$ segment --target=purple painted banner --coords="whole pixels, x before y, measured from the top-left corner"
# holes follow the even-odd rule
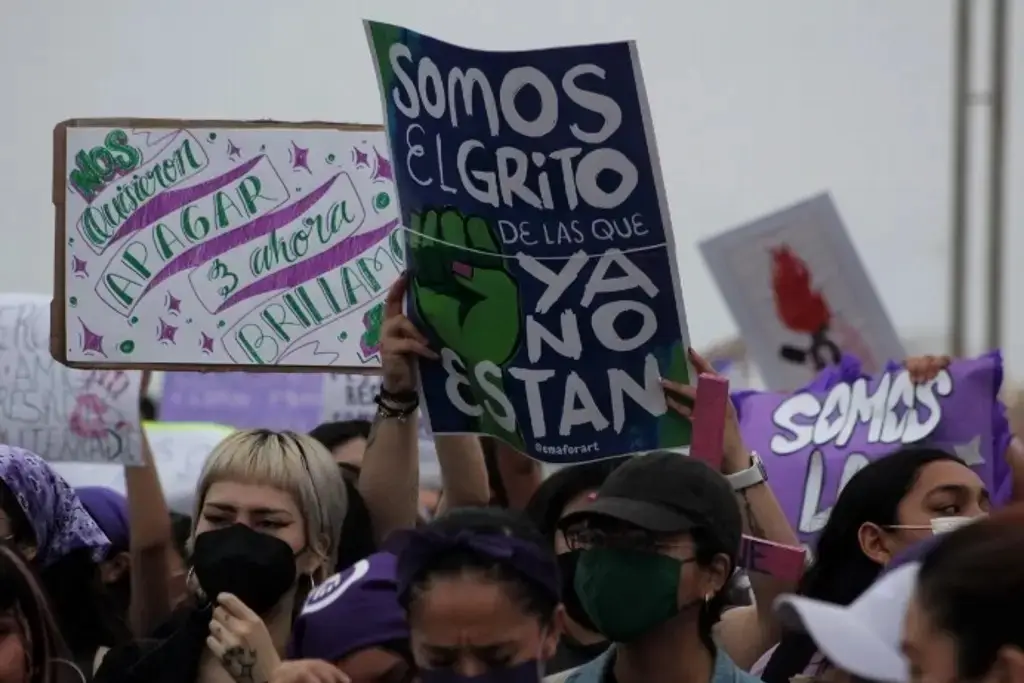
[[[240,428],[261,428],[307,432],[320,423],[323,403],[323,375],[310,373],[216,373],[174,372],[165,374],[159,417],[160,421],[192,421],[213,422]]]
[[[869,462],[910,443],[930,444],[957,454],[982,477],[997,503],[1008,498],[1008,469],[1003,456],[1011,438],[1004,410],[997,398],[1003,375],[1001,355],[997,352],[974,359],[954,361],[931,382],[915,386],[904,369],[893,366],[875,377],[862,377],[856,360],[825,370],[808,388],[794,393],[741,392],[732,396],[740,415],[740,424],[746,444],[761,455],[769,474],[770,484],[791,524],[804,543],[811,543],[824,524],[840,490],[855,473]]]

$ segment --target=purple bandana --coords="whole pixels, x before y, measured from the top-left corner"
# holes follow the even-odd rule
[[[812,543],[823,526],[843,484],[865,464],[910,443],[929,445],[957,455],[976,471],[991,491],[994,503],[1006,502],[1013,481],[1004,454],[1012,438],[1004,408],[997,398],[1003,379],[1002,356],[995,351],[971,360],[955,360],[932,381],[915,387],[902,367],[891,363],[883,373],[873,377],[862,375],[858,360],[845,356],[841,364],[824,370],[808,387],[794,393],[738,392],[733,395],[745,441],[764,461],[772,488],[788,518],[804,543]]]
[[[129,549],[130,537],[128,503],[124,495],[112,489],[100,486],[86,486],[75,489],[80,501],[87,511],[110,541],[114,548],[120,550],[125,550]]]
[[[13,494],[25,516],[33,527],[37,549],[35,564],[46,567],[76,549],[89,548],[95,561],[102,561],[110,545],[110,541],[82,505],[74,490],[40,457],[24,449],[0,444],[0,478]]]
[[[373,647],[398,640],[408,640],[409,634],[404,611],[399,604],[395,577],[396,557],[388,553],[377,553],[357,562],[351,567],[328,578],[310,593],[292,629],[292,639],[288,649],[289,658],[312,658],[335,662],[359,650]]]

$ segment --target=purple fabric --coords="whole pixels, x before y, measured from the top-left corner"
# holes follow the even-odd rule
[[[258,428],[307,432],[320,423],[323,409],[323,375],[310,373],[217,373],[175,372],[166,374],[162,392],[163,398],[160,408],[160,420],[171,422],[213,422],[241,429]]]
[[[79,499],[87,511],[108,538],[113,546],[120,550],[128,550],[130,540],[128,504],[126,497],[120,493],[110,488],[98,486],[87,486],[75,489]]]
[[[19,506],[33,528],[37,549],[34,562],[41,567],[46,567],[72,551],[83,548],[90,549],[96,562],[103,560],[110,546],[110,541],[85,509],[75,492],[42,458],[24,449],[0,444],[0,479],[14,495]]]
[[[773,490],[803,542],[814,541],[844,481],[868,461],[879,458],[909,443],[923,443],[954,452],[967,460],[990,488],[995,504],[1007,501],[1011,493],[1012,477],[1004,456],[1012,437],[1004,409],[997,397],[1003,380],[1002,355],[995,351],[971,360],[956,360],[931,383],[913,388],[901,366],[891,362],[885,372],[873,378],[864,376],[856,359],[847,355],[841,364],[825,370],[806,388],[791,394],[768,392],[739,392],[733,396],[745,442],[763,458]],[[845,419],[852,391],[876,399],[860,401],[861,416]],[[937,408],[935,413],[928,409],[928,400]]]
[[[334,662],[356,651],[398,640],[408,640],[409,634],[404,611],[398,602],[396,579],[396,557],[388,553],[377,553],[355,563],[352,567],[332,576],[311,592],[293,626],[288,652],[289,659],[306,658],[321,659]]]
[[[388,541],[389,547],[393,541],[398,549],[397,576],[399,595],[404,594],[422,570],[441,554],[454,550],[464,550],[512,568],[549,591],[559,601],[561,591],[559,575],[554,555],[539,548],[535,544],[513,537],[497,533],[480,533],[467,529],[451,535],[441,533],[429,527],[414,530],[398,532]]]

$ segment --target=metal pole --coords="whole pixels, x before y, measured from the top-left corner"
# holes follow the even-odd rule
[[[989,148],[988,227],[989,231],[987,267],[989,277],[988,290],[988,313],[986,343],[989,349],[1001,348],[1003,321],[1004,207],[1006,150],[1005,124],[1007,80],[1007,66],[1010,36],[1009,0],[994,0],[992,22],[991,85],[990,108]]]
[[[969,146],[969,115],[972,18],[972,0],[956,0],[953,103],[952,112],[952,159],[950,277],[950,322],[949,337],[950,353],[955,357],[961,357],[965,354],[966,302],[967,230]]]

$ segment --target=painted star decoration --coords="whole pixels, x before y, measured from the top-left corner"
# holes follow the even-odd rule
[[[212,355],[214,351],[214,346],[215,340],[204,332],[201,333],[200,345],[202,353],[209,355]]]
[[[157,336],[157,341],[162,343],[167,342],[165,343],[175,344],[175,337],[178,330],[178,327],[167,324],[162,318],[159,321],[159,328]]]
[[[293,171],[304,170],[311,174],[313,174],[309,166],[309,162],[308,158],[309,152],[309,148],[301,148],[293,141],[291,142],[292,148],[290,152]]]
[[[241,150],[234,142],[229,139],[227,145],[227,154],[230,160],[234,160],[241,156]]]
[[[82,319],[78,319],[82,329],[81,340],[81,350],[86,353],[95,353],[107,358],[106,354],[103,348],[103,336],[93,332],[87,327]]]
[[[73,256],[71,266],[73,275],[78,278],[87,278],[89,274],[87,270],[87,262],[77,256]]]
[[[370,167],[368,154],[356,147],[353,147],[353,152],[354,164],[356,168]]]
[[[376,166],[372,180],[382,180],[393,181],[394,178],[392,165],[390,161],[379,152],[378,150],[374,149]]]
[[[182,301],[168,292],[166,305],[169,313],[176,315],[181,313],[181,307]]]
[[[983,465],[985,461],[981,453],[981,435],[977,435],[967,443],[953,446],[954,454],[968,466]]]

